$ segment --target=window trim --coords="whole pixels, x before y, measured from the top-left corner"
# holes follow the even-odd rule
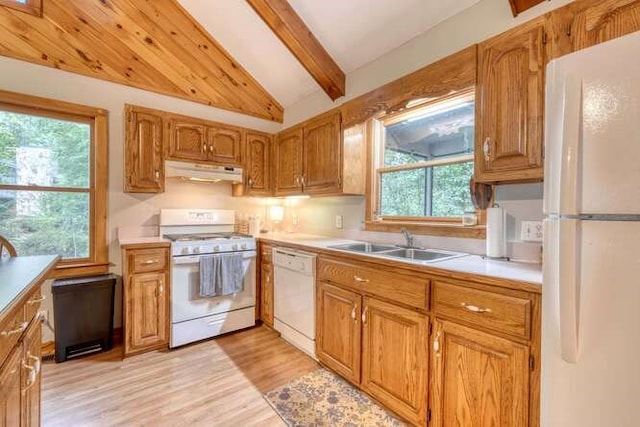
[[[62,191],[89,193],[90,202],[89,221],[90,246],[88,258],[59,261],[51,277],[67,277],[88,274],[107,273],[110,265],[108,258],[107,233],[108,148],[108,112],[103,109],[12,92],[0,90],[0,108],[4,110],[36,115],[91,124],[90,175],[90,185],[89,190],[70,188],[65,187]],[[54,189],[49,187],[14,185],[0,185],[0,189],[11,190],[28,188],[32,191],[60,191],[59,186]]]
[[[13,0],[0,0],[0,6],[4,6],[16,10],[40,17],[42,16],[42,0],[27,0],[26,4],[21,4]]]
[[[484,239],[486,235],[486,225],[485,211],[477,210],[478,226],[463,226],[461,217],[439,217],[379,216],[375,213],[380,212],[380,197],[381,173],[404,170],[409,170],[455,163],[460,163],[460,158],[434,160],[389,167],[379,166],[379,161],[383,156],[384,144],[378,143],[383,137],[383,129],[385,124],[391,124],[399,121],[400,117],[412,112],[443,101],[466,97],[475,92],[475,86],[445,96],[416,103],[411,108],[385,115],[380,114],[366,121],[362,127],[366,142],[367,150],[366,198],[365,231],[390,232],[399,232],[403,227],[416,234]],[[474,154],[470,154],[468,161],[474,161]]]

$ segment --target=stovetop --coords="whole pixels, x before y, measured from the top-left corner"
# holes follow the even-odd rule
[[[205,233],[183,234],[164,234],[163,237],[173,242],[183,242],[211,240],[213,241],[220,240],[252,239],[254,237],[252,236],[240,233],[230,232],[220,232],[218,233]]]

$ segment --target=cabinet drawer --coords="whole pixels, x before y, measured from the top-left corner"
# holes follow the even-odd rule
[[[24,313],[24,318],[26,322],[30,322],[35,316],[39,310],[41,306],[42,301],[46,298],[41,294],[41,290],[38,286],[38,289],[33,292],[28,299],[25,304]]]
[[[167,249],[161,248],[155,248],[151,249],[138,249],[134,250],[129,253],[129,269],[130,273],[136,273],[165,270],[166,266],[166,259]]]
[[[380,267],[347,263],[334,260],[320,259],[318,263],[318,280],[340,285],[354,289],[364,294],[375,295],[421,309],[428,309],[428,300],[429,280],[398,273],[382,272]]]
[[[436,316],[444,316],[464,321],[476,326],[528,339],[530,338],[531,326],[531,300],[523,298],[474,289],[443,282],[434,282],[433,291],[433,310]]]
[[[11,351],[25,331],[28,324],[25,320],[24,315],[24,307],[20,306],[4,319],[0,325],[0,367],[8,353]]]

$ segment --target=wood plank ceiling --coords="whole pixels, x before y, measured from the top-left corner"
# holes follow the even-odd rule
[[[345,74],[316,38],[304,22],[286,0],[246,0],[249,4],[317,82],[333,101],[345,94]]]
[[[0,6],[0,55],[6,56],[180,98],[277,122],[283,121],[283,107],[224,50],[175,0],[102,0],[98,1],[68,0],[47,0],[44,5],[42,18]]]

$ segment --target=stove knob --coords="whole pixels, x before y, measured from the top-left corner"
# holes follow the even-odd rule
[[[188,247],[184,247],[183,249],[182,247],[181,253],[184,255],[188,255],[189,253],[189,249]]]
[[[232,246],[232,250],[236,251],[237,249],[238,251],[238,246],[237,244],[233,244]]]
[[[241,246],[241,249],[245,250],[248,249],[248,245],[245,243],[244,242]]]
[[[192,250],[193,253],[196,254],[200,253],[200,248],[198,247],[194,247]]]
[[[219,252],[220,250],[220,246],[217,245],[213,247],[213,251],[215,252]]]

